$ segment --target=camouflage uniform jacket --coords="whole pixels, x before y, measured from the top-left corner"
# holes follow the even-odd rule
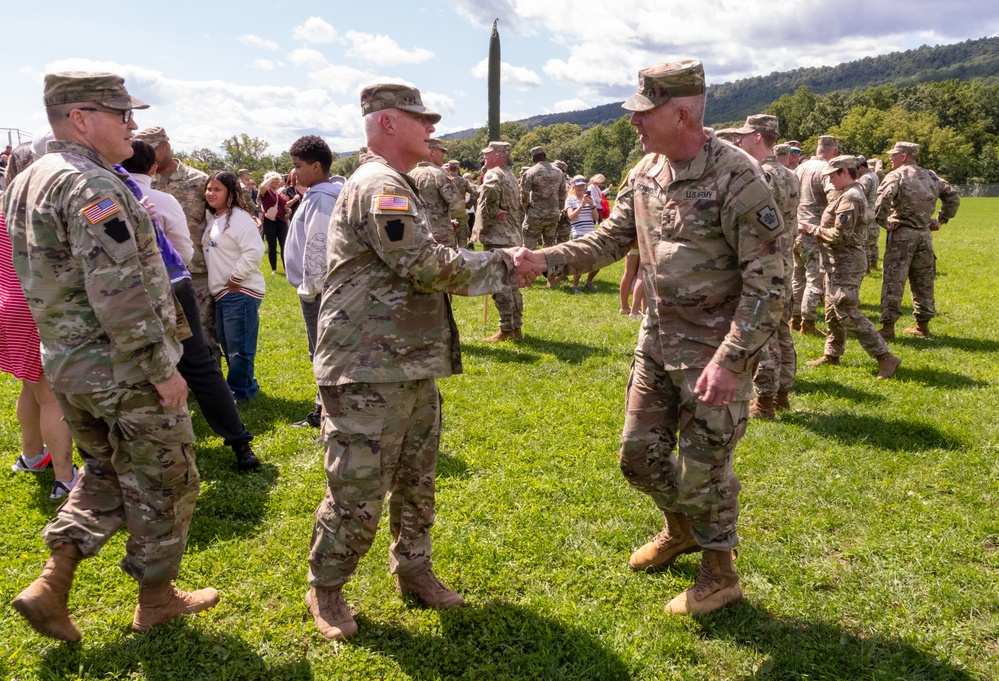
[[[45,372],[55,391],[62,394],[85,394],[125,387],[144,381],[159,384],[172,377],[182,349],[176,335],[175,302],[151,220],[121,178],[97,152],[71,141],[52,141],[45,155],[16,178],[3,200],[13,249],[15,267],[39,330]]]
[[[822,174],[829,163],[820,156],[814,156],[797,167],[795,172],[799,181],[799,201],[797,221],[806,224],[816,225],[820,223],[825,208],[828,204],[828,195],[833,191],[831,186]]]
[[[479,193],[473,239],[483,244],[506,246],[523,246],[521,206],[519,184],[508,166],[500,166],[486,170]],[[502,210],[508,214],[502,220],[497,216]]]
[[[618,195],[610,217],[586,237],[544,250],[549,262],[548,276],[596,270],[625,256],[637,239],[649,311],[639,337],[638,348],[669,370],[701,368],[713,360],[731,370],[746,374],[753,358],[778,327],[785,300],[784,263],[779,244],[783,226],[772,192],[757,161],[709,133],[703,148],[686,167],[674,169],[663,155],[647,154],[629,174]]]
[[[867,207],[863,189],[858,181],[849,185],[832,200],[824,211],[820,225],[813,233],[821,243],[820,255],[823,269],[827,272],[864,274],[867,270],[867,251],[868,235],[865,219]]]
[[[461,371],[459,336],[447,294],[480,295],[501,291],[516,283],[512,260],[506,252],[475,252],[445,248],[432,239],[426,214],[412,179],[391,167],[382,157],[367,152],[340,194],[328,233],[327,268],[318,323],[320,332],[315,351],[314,367],[318,385],[395,382],[445,377]]]
[[[555,218],[563,207],[567,194],[566,186],[562,171],[547,161],[542,161],[529,168],[522,179],[521,186],[522,204],[526,209],[528,217]]]
[[[475,190],[473,185],[459,173],[454,174],[447,172],[458,193],[460,200],[460,204],[456,207],[452,207],[451,218],[467,218],[466,205],[466,196],[470,195],[470,200],[474,201],[475,194]]]
[[[896,223],[900,226],[927,231],[932,220],[937,198],[943,200],[938,219],[943,223],[954,217],[959,207],[960,197],[956,189],[933,172],[914,164],[906,164],[888,173],[879,187],[875,211],[878,224],[884,226],[888,223]]]
[[[785,258],[785,267],[790,266],[794,241],[797,227],[797,212],[799,201],[799,186],[798,179],[794,172],[783,166],[777,161],[774,155],[761,160],[761,166],[771,187],[784,224],[781,245]]]
[[[156,175],[151,187],[172,195],[182,206],[187,222],[193,244],[201,244],[204,231],[206,227],[206,206],[204,192],[208,174],[179,162],[177,168],[168,175]],[[193,274],[207,274],[207,267],[202,249],[195,248],[188,270]]]
[[[857,180],[863,190],[867,204],[867,208],[865,216],[865,220],[868,224],[873,221],[875,216],[875,209],[879,184],[879,180],[877,175],[874,171],[869,171],[860,176]]]
[[[253,190],[240,182],[240,185],[247,212],[252,216],[258,217],[261,211],[259,200],[254,200],[253,195]]]
[[[464,202],[464,193],[460,194],[448,173],[441,168],[429,162],[420,162],[409,174],[418,188],[420,197],[425,205],[432,233],[442,243],[451,243],[454,239],[454,233],[450,223],[451,215],[455,210],[463,210]]]

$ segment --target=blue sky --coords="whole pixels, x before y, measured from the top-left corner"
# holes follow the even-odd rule
[[[927,44],[944,44],[999,34],[999,3],[970,0],[849,3],[849,10],[836,13],[837,4],[807,0],[775,2],[708,0],[696,3],[667,0],[574,0],[451,0],[444,2],[367,1],[292,3],[166,1],[91,5],[84,12],[77,1],[53,0],[28,6],[4,7],[6,54],[0,125],[33,132],[44,126],[41,92],[43,73],[54,70],[109,70],[123,75],[130,91],[154,106],[136,114],[139,126],[163,125],[177,149],[217,148],[223,138],[242,132],[265,139],[277,153],[302,134],[320,134],[339,152],[363,145],[358,99],[359,88],[374,82],[403,81],[421,88],[426,103],[443,114],[439,134],[484,125],[486,116],[485,60],[492,18],[500,18],[504,80],[501,109],[504,120],[588,107],[623,99],[634,89],[638,69],[663,61],[694,56],[704,61],[709,84],[805,66],[829,65]]]

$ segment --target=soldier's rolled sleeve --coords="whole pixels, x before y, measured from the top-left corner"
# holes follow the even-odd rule
[[[945,181],[941,180],[941,190],[940,197],[942,204],[938,215],[938,219],[941,223],[945,223],[956,216],[960,202],[960,194],[952,185]]]
[[[631,249],[637,238],[633,200],[632,179],[629,175],[629,181],[621,188],[610,216],[599,225],[597,229],[581,238],[541,250],[547,258],[548,268],[548,276],[562,276],[566,274],[587,273],[609,265],[623,258]]]

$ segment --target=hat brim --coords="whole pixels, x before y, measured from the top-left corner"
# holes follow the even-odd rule
[[[151,105],[133,96],[125,95],[109,99],[95,100],[95,102],[111,109],[123,111],[131,109],[148,109]]]
[[[432,124],[436,125],[442,118],[440,114],[431,110],[425,106],[402,106],[394,107],[400,110],[419,115],[424,117]]]
[[[644,112],[652,110],[663,104],[666,100],[658,103],[639,93],[635,93],[624,102],[622,104],[622,108],[635,112]]]
[[[843,168],[834,167],[830,166],[822,171],[822,176],[829,176],[834,174]]]

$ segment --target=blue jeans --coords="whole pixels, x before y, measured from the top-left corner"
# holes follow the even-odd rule
[[[255,397],[260,386],[254,376],[254,363],[258,337],[259,323],[259,309],[261,300],[241,292],[231,292],[216,301],[216,328],[220,344],[228,365],[227,382],[237,403]]]

